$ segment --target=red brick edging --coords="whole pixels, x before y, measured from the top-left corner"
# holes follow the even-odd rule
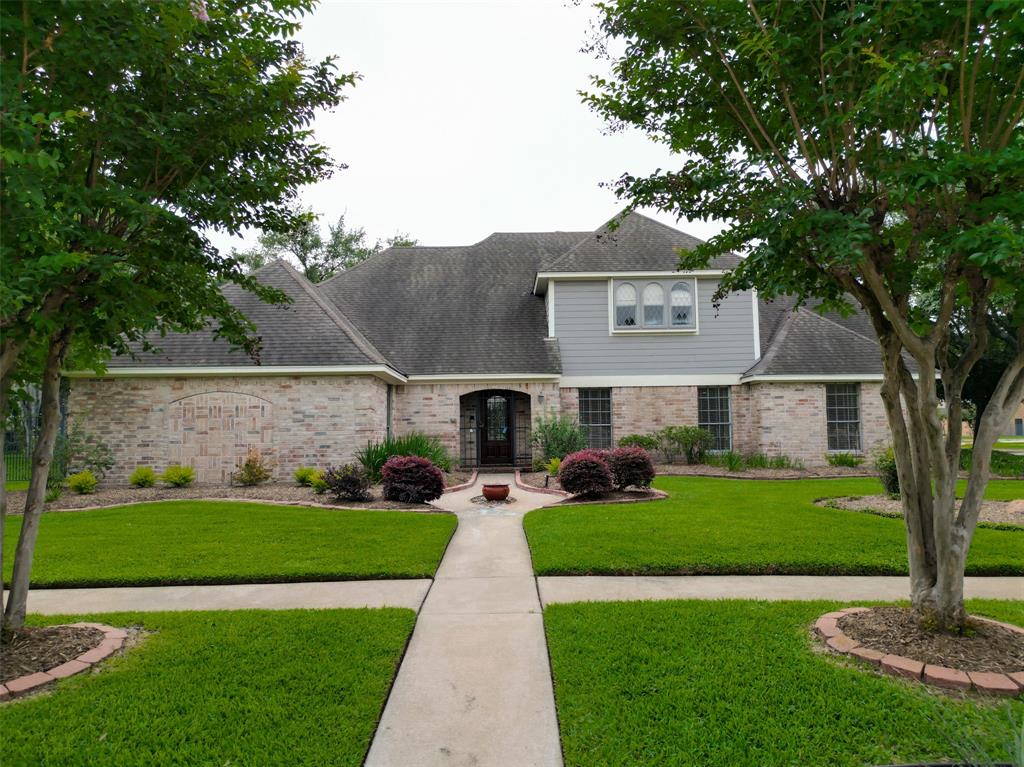
[[[447,487],[442,491],[445,494],[462,490],[470,487],[476,482],[478,474],[478,470],[474,469],[470,478],[467,482],[452,486]]]
[[[1007,674],[988,672],[967,672],[957,669],[924,663],[904,656],[883,653],[863,646],[856,640],[842,633],[838,626],[838,620],[846,615],[868,611],[867,607],[853,607],[824,614],[814,624],[814,631],[824,640],[827,647],[834,652],[850,656],[878,667],[883,673],[903,678],[916,680],[932,686],[954,689],[967,690],[973,689],[980,693],[1014,697],[1024,692],[1024,669]],[[978,618],[1004,627],[1024,635],[1024,628],[1005,623]]]
[[[54,681],[80,673],[106,658],[122,647],[128,635],[126,631],[102,624],[87,622],[68,624],[73,627],[83,627],[99,629],[105,635],[100,644],[75,658],[48,670],[19,677],[0,685],[0,701],[33,691]]]
[[[571,497],[570,493],[560,490],[552,488],[534,486],[526,483],[521,479],[521,470],[515,470],[515,485],[521,489],[532,492],[555,495],[566,498]]]

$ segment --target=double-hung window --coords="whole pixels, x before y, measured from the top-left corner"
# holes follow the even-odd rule
[[[579,389],[579,410],[580,422],[587,434],[588,448],[607,449],[612,448],[611,397],[610,389]]]
[[[711,449],[717,451],[731,451],[731,413],[729,391],[729,386],[719,387],[698,387],[698,426],[710,432],[713,438]]]
[[[827,447],[829,451],[846,451],[861,452],[861,428],[859,406],[859,385],[855,383],[826,384]]]

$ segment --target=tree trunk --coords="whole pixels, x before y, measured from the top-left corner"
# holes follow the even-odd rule
[[[4,597],[6,586],[6,580],[4,576],[4,534],[6,521],[7,499],[6,483],[7,477],[6,466],[7,408],[10,377],[2,377],[0,381],[0,642],[4,638],[5,622],[3,614],[5,601]]]
[[[5,610],[5,619],[8,629],[17,629],[23,626],[26,613],[31,568],[41,515],[43,508],[60,419],[59,405],[60,373],[70,340],[70,330],[64,329],[53,336],[47,356],[45,369],[43,373],[41,420],[39,438],[32,455],[32,470],[20,534],[15,554],[10,592]]]
[[[989,476],[991,452],[1001,426],[1024,394],[1024,356],[1019,356],[1004,372],[996,393],[986,406],[974,439],[973,459],[963,500],[957,512],[956,486],[959,473],[962,426],[960,422],[962,379],[943,369],[944,392],[951,417],[944,433],[939,416],[935,379],[923,373],[915,380],[898,357],[886,356],[883,338],[883,357],[887,358],[883,397],[892,434],[907,532],[912,607],[923,625],[929,629],[961,633],[968,617],[963,604],[965,566]],[[935,361],[917,360],[921,370],[935,369]]]

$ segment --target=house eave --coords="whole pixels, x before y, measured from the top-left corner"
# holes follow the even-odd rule
[[[617,271],[573,272],[537,272],[533,291],[534,295],[544,295],[547,289],[548,283],[553,280],[566,281],[586,281],[614,279],[673,278],[719,278],[725,275],[726,271],[717,269],[707,270],[671,271],[634,271],[627,270]]]
[[[561,377],[559,373],[510,373],[490,374],[468,373],[454,373],[452,374],[417,375],[408,375],[407,384],[473,383],[528,382],[558,382]]]
[[[314,375],[337,376],[370,375],[393,384],[405,383],[408,377],[388,366],[382,365],[298,366],[272,365],[251,365],[247,366],[136,366],[109,368],[101,372],[93,370],[73,370],[63,372],[64,377],[75,379],[104,378],[213,377],[296,376]]]

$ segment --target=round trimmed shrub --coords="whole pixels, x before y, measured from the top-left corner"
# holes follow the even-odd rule
[[[328,491],[338,500],[361,501],[369,500],[370,495],[369,490],[371,485],[371,481],[368,474],[362,466],[350,463],[339,467],[329,467],[323,474],[322,478]]]
[[[386,461],[382,469],[384,499],[412,503],[424,503],[440,497],[444,490],[444,474],[430,460],[416,456],[394,456]]]
[[[312,487],[316,477],[320,472],[315,467],[307,466],[299,466],[293,473],[293,477],[296,483],[300,486]]]
[[[194,467],[175,464],[167,467],[160,478],[163,482],[175,487],[186,487],[192,484],[195,479],[195,472]]]
[[[615,487],[622,490],[630,486],[645,488],[650,487],[655,475],[653,463],[648,452],[641,447],[619,447],[611,452],[608,461]]]
[[[568,455],[561,463],[558,474],[559,482],[565,491],[575,495],[599,495],[609,492],[613,487],[613,477],[607,461],[607,451],[587,449]]]
[[[891,447],[878,453],[875,458],[874,463],[877,474],[887,494],[893,497],[900,496],[900,485],[895,457],[893,448]]]
[[[70,489],[79,494],[90,494],[95,491],[98,481],[94,474],[88,470],[85,470],[71,475],[67,478],[67,482]]]
[[[130,485],[140,488],[152,487],[156,484],[157,478],[155,470],[151,467],[147,466],[138,466],[132,473],[129,478]]]
[[[618,441],[619,447],[640,447],[650,452],[658,449],[660,445],[660,440],[658,436],[653,434],[632,434],[621,437]]]

